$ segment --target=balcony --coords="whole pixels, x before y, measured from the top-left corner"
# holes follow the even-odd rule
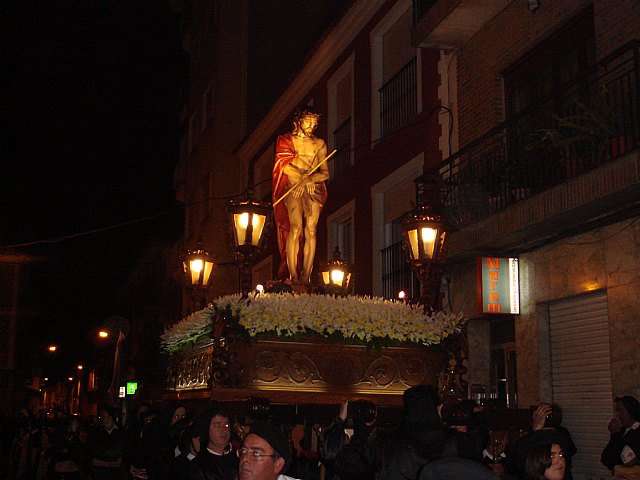
[[[412,34],[413,44],[420,47],[429,48],[453,48],[462,46],[490,20],[507,6],[513,0],[442,0],[436,1],[414,0],[414,28]]]
[[[453,234],[449,245],[451,258],[479,255],[497,251],[507,254],[515,254],[552,240],[640,213],[640,172],[638,148],[640,144],[640,87],[639,56],[640,42],[636,41],[625,46],[600,62],[583,78],[578,79],[562,91],[497,126],[456,153],[416,180],[418,203],[441,203],[450,220],[459,231]],[[532,120],[546,118],[549,124],[541,125]],[[552,116],[539,112],[556,112]]]

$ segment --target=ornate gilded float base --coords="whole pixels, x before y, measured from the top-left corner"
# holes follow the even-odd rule
[[[182,352],[176,359],[170,381],[171,388],[166,398],[202,398],[207,388],[211,398],[222,401],[243,401],[252,395],[266,397],[272,402],[319,403],[338,403],[344,399],[354,397],[369,398],[379,405],[401,405],[401,395],[408,387],[423,383],[437,384],[438,375],[445,359],[443,355],[421,347],[390,347],[379,351],[367,350],[365,346],[339,345],[313,340],[307,343],[257,339],[253,339],[250,345],[236,341],[229,349],[233,360],[228,366],[228,387],[211,386],[218,384],[211,377],[211,360],[213,347],[209,345],[188,353]]]

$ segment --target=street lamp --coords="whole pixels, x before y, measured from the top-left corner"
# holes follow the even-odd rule
[[[227,214],[232,242],[232,246],[239,269],[240,275],[240,286],[243,298],[247,298],[251,287],[251,270],[256,256],[264,250],[269,229],[272,210],[271,204],[266,202],[255,202],[252,198],[252,191],[250,189],[246,200],[232,200],[227,207]]]
[[[183,259],[183,268],[186,285],[190,288],[192,295],[192,301],[195,308],[196,303],[196,297],[200,295],[199,307],[204,308],[206,301],[206,292],[209,286],[212,272],[215,265],[213,257],[204,249],[202,241],[199,241],[195,250],[188,250]]]
[[[322,279],[325,287],[339,287],[347,290],[349,287],[351,276],[351,269],[349,263],[341,258],[341,253],[338,246],[336,246],[331,260],[327,261],[322,270]]]
[[[194,287],[208,288],[210,279],[214,267],[214,263],[213,259],[203,247],[202,242],[198,242],[197,248],[194,250],[188,250],[183,260],[183,268],[187,285]]]
[[[424,204],[415,212],[403,219],[402,224],[402,230],[403,248],[407,257],[418,277],[420,282],[420,296],[418,301],[426,307],[440,308],[440,284],[443,264],[446,256],[446,238],[448,226],[441,216],[431,209],[428,204]]]
[[[119,316],[111,316],[105,320],[105,329],[99,332],[100,338],[108,338],[112,332],[117,337],[114,354],[113,370],[111,383],[108,390],[111,406],[116,406],[118,399],[121,364],[122,350],[124,341],[129,332],[129,323],[127,319]]]

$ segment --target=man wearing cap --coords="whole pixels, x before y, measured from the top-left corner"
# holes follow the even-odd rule
[[[237,452],[240,459],[239,472],[239,480],[296,480],[283,474],[290,461],[290,443],[285,433],[276,426],[267,422],[256,422],[244,439],[241,447]]]

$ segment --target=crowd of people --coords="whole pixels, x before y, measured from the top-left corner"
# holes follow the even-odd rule
[[[562,412],[557,405],[541,404],[532,409],[531,429],[514,439],[490,431],[482,408],[470,400],[443,405],[436,389],[429,385],[419,385],[404,391],[402,417],[393,429],[378,429],[376,405],[366,400],[344,401],[333,423],[313,431],[318,438],[312,455],[300,453],[287,426],[277,425],[266,418],[246,418],[243,423],[231,423],[232,417],[221,403],[212,402],[206,410],[194,416],[183,404],[170,404],[160,411],[143,404],[130,417],[124,426],[120,424],[120,411],[104,407],[95,422],[71,416],[52,424],[33,421],[26,411],[22,412],[10,451],[9,478],[19,480],[405,480],[487,480],[501,478],[529,480],[572,480],[571,460],[577,449],[568,430],[562,426]],[[640,480],[640,405],[634,397],[624,396],[614,399],[615,415],[608,426],[612,437],[603,450],[601,461],[619,480]]]

